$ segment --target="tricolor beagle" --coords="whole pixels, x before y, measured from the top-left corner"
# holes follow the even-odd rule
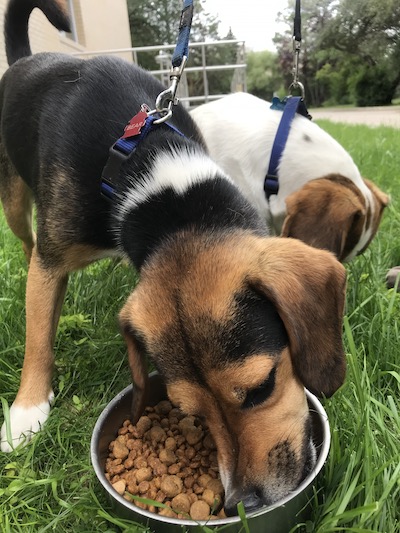
[[[275,136],[282,115],[281,111],[269,109],[271,104],[247,93],[235,93],[221,99],[200,106],[192,111],[192,116],[200,128],[212,158],[230,175],[245,196],[267,222],[272,232],[277,235],[297,238],[310,245],[332,251],[340,261],[348,261],[365,250],[377,231],[384,207],[388,204],[388,197],[371,182],[362,178],[358,169],[351,157],[341,145],[316,124],[299,114],[294,118],[278,167],[279,192],[267,199],[263,189]]]
[[[133,419],[140,415],[146,400],[147,358],[151,358],[165,379],[169,397],[187,413],[204,415],[217,444],[220,472],[226,492],[226,511],[233,514],[240,499],[248,510],[271,503],[291,492],[313,467],[315,455],[304,385],[318,395],[332,395],[344,381],[345,363],[341,337],[345,284],[345,269],[330,252],[314,249],[295,239],[269,238],[265,222],[220,167],[208,157],[194,122],[182,107],[176,106],[171,122],[184,136],[164,124],[153,128],[119,170],[114,199],[110,202],[100,195],[102,170],[106,164],[110,145],[123,133],[125,124],[143,103],[152,107],[163,86],[150,75],[132,64],[108,56],[85,60],[48,52],[31,56],[25,24],[33,7],[40,7],[54,25],[67,30],[69,21],[56,0],[10,0],[5,28],[8,59],[11,65],[0,84],[1,123],[0,194],[10,229],[21,239],[29,264],[26,301],[26,350],[19,391],[10,411],[10,427],[2,427],[2,450],[8,451],[38,430],[48,417],[52,398],[53,343],[70,272],[108,255],[128,257],[141,278],[119,315],[122,334],[126,340],[134,388]],[[32,231],[32,203],[37,209],[37,238]],[[7,428],[13,440],[7,441]]]

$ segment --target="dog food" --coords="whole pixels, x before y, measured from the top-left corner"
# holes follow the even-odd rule
[[[219,478],[216,447],[207,427],[199,418],[185,415],[168,401],[160,401],[155,407],[147,407],[144,414],[134,426],[128,419],[118,431],[118,436],[109,446],[110,453],[106,461],[106,476],[116,491],[138,507],[172,518],[192,519],[198,521],[226,517],[223,508],[223,486]],[[136,500],[131,496],[136,496],[164,504],[163,508]]]

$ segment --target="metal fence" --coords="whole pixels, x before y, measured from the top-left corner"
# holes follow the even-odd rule
[[[191,107],[204,102],[220,98],[225,95],[210,92],[209,73],[221,71],[231,71],[232,75],[230,87],[230,92],[247,91],[246,73],[245,41],[237,40],[222,40],[218,41],[193,43],[190,46],[190,50],[200,49],[201,65],[195,66],[187,66],[181,79],[178,90],[178,96],[181,102],[187,107]],[[176,45],[156,45],[152,46],[137,47],[83,52],[78,53],[75,55],[93,57],[99,55],[109,54],[112,55],[131,52],[133,62],[140,65],[138,58],[138,53],[146,53],[151,54],[159,66],[157,70],[151,70],[150,73],[158,77],[165,86],[169,86],[169,75],[171,64],[170,57]],[[207,64],[207,49],[228,45],[235,45],[236,49],[236,63],[212,65]],[[190,94],[188,77],[198,72],[202,73],[202,83],[203,89],[202,94],[198,95]]]

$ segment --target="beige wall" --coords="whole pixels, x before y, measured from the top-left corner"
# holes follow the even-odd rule
[[[76,53],[88,51],[128,48],[132,47],[129,25],[128,13],[126,0],[73,0],[74,11],[78,41],[77,43],[68,35],[63,34],[51,26],[46,17],[37,9],[33,11],[29,23],[29,33],[32,52],[51,51],[69,53]],[[4,72],[7,66],[3,39],[1,37],[0,48],[0,75]],[[0,36],[3,36],[3,24],[5,8],[8,0],[0,0]],[[132,60],[132,53],[119,53],[118,55],[128,60]]]

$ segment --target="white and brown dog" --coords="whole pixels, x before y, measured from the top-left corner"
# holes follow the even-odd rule
[[[53,345],[69,273],[103,257],[119,255],[129,259],[141,278],[120,314],[121,331],[126,341],[134,387],[133,420],[139,418],[146,400],[148,358],[152,360],[165,379],[169,397],[187,413],[204,416],[217,443],[219,467],[226,494],[225,510],[232,514],[241,499],[247,510],[271,503],[291,492],[313,468],[315,457],[310,416],[304,386],[319,395],[332,395],[343,383],[346,367],[341,337],[346,271],[331,253],[310,247],[295,239],[269,238],[266,224],[223,170],[207,154],[201,137],[190,115],[180,106],[176,106],[170,125],[153,126],[118,170],[112,202],[101,196],[101,176],[108,159],[110,145],[123,134],[125,125],[144,103],[151,107],[164,87],[146,72],[132,64],[110,57],[98,57],[87,61],[65,55],[45,53],[31,56],[26,24],[33,7],[39,7],[56,27],[66,29],[69,24],[61,2],[50,0],[10,0],[5,25],[7,58],[11,66],[1,80],[0,194],[8,224],[22,242],[29,264],[26,299],[26,347],[20,387],[1,434],[3,451],[9,451],[39,429],[48,417],[52,398]],[[36,203],[37,235],[32,230],[32,203]]]
[[[358,169],[348,152],[334,139],[316,124],[300,114],[294,118],[278,167],[279,192],[267,199],[264,190],[264,182],[268,168],[273,144],[282,115],[282,111],[269,109],[271,104],[247,93],[235,93],[221,99],[200,106],[193,110],[192,114],[204,137],[211,156],[234,180],[245,196],[266,220],[272,232],[278,235],[297,238],[315,247],[331,250],[340,261],[348,261],[365,250],[377,231],[384,207],[388,204],[388,197],[371,182],[362,178]]]

